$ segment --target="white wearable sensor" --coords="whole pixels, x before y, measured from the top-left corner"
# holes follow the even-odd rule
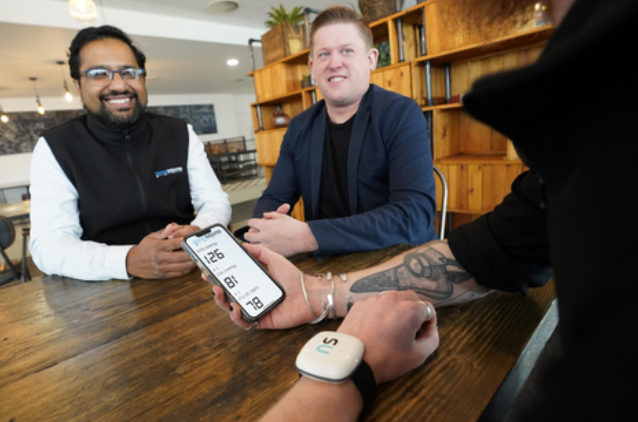
[[[350,379],[363,360],[365,349],[364,344],[357,338],[343,333],[323,331],[317,334],[306,343],[297,357],[296,364],[298,371],[304,375],[319,381],[334,383],[343,383]]]
[[[364,405],[363,413],[367,412],[371,407],[376,395],[376,380],[368,364],[364,360],[365,346],[358,338],[342,333],[325,331],[317,334],[306,343],[298,355],[296,361],[296,367],[301,374],[315,380],[329,383],[340,384],[352,379],[362,396]]]

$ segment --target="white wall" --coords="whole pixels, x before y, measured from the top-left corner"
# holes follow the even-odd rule
[[[254,95],[238,95],[234,96],[234,105],[237,121],[238,135],[245,137],[248,150],[255,149],[254,132],[250,104],[256,102],[256,96]]]
[[[24,186],[29,184],[29,173],[30,169],[31,153],[23,153],[25,154],[0,155],[0,203],[11,203],[23,200],[21,195],[28,192]]]

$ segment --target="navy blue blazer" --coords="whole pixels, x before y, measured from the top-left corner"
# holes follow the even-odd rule
[[[432,224],[436,210],[431,150],[426,121],[418,105],[411,99],[371,84],[362,100],[354,121],[347,159],[347,183],[351,216],[340,218],[318,220],[320,189],[327,114],[324,100],[319,102],[292,119],[282,142],[280,154],[268,186],[256,206],[253,216],[260,219],[264,212],[274,211],[283,203],[295,204],[302,195],[304,203],[305,217],[319,245],[315,255],[318,259],[333,254],[379,249],[400,243],[419,244],[437,238]]]

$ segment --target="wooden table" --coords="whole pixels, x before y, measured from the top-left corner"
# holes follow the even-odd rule
[[[26,200],[8,204],[4,204],[0,205],[0,215],[8,218],[12,220],[20,220],[29,216],[30,210],[30,200]]]
[[[7,421],[216,421],[256,420],[299,378],[293,362],[302,345],[316,332],[336,329],[339,322],[331,321],[284,331],[244,331],[231,323],[226,313],[215,307],[208,285],[195,272],[180,278],[161,281],[138,280],[128,281],[85,282],[59,277],[46,277],[0,290],[0,420]],[[439,314],[441,341],[439,350],[421,367],[398,380],[381,386],[374,410],[366,419],[378,421],[477,421],[523,350],[553,301],[553,286],[549,285],[526,296],[496,293],[474,302],[442,310]],[[320,262],[309,260],[297,264],[306,272],[347,271],[370,266],[407,248],[399,245],[382,251],[330,258]]]

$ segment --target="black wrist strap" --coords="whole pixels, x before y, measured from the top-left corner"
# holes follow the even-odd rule
[[[352,375],[351,378],[357,388],[361,394],[363,399],[363,409],[360,415],[364,415],[371,409],[376,397],[376,392],[377,384],[373,373],[369,365],[363,360],[357,369]]]

